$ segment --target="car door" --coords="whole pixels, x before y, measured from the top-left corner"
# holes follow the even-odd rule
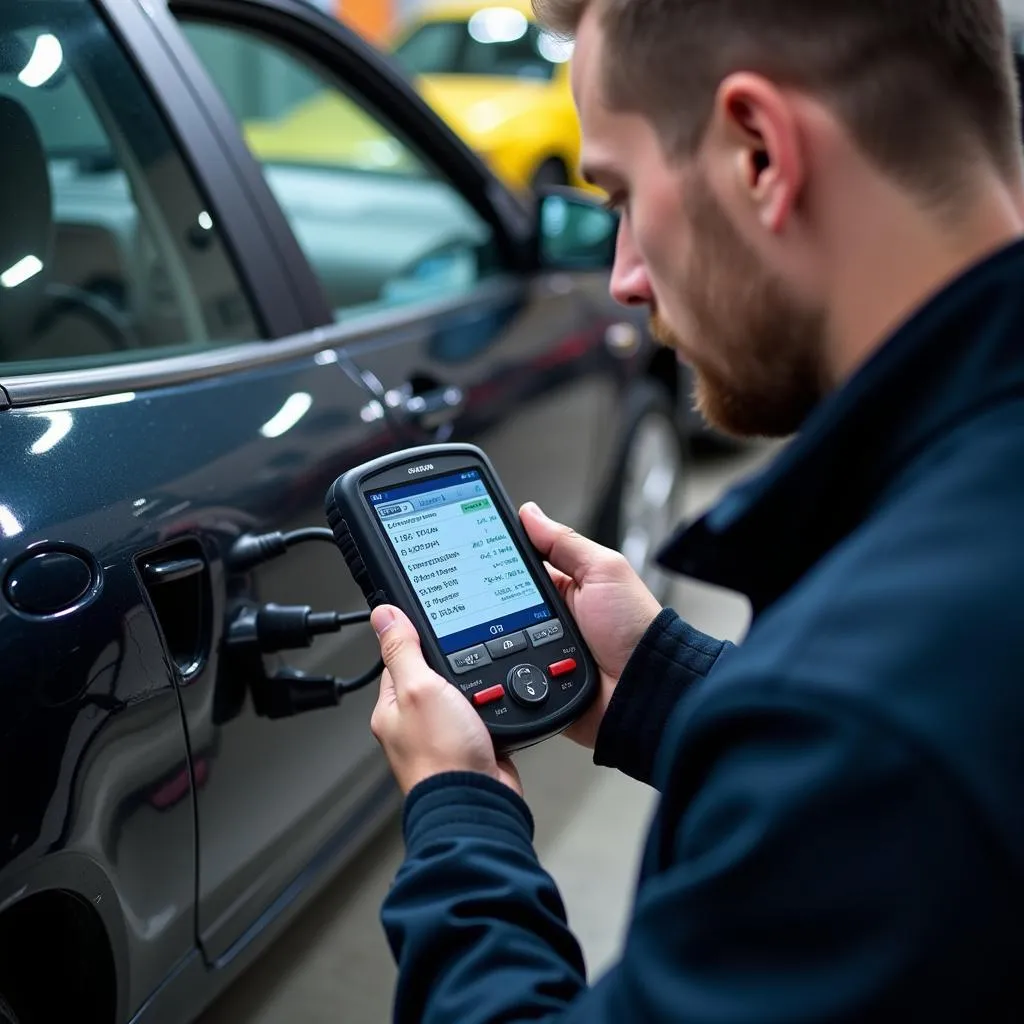
[[[527,250],[534,212],[505,191],[423,103],[394,67],[334,21],[293,0],[186,0],[172,3],[190,41],[224,97],[321,284],[333,314],[324,336],[344,348],[382,404],[402,421],[408,443],[469,439],[485,447],[515,501],[536,499],[553,515],[580,527],[591,523],[611,457],[621,381],[628,368],[605,344],[615,317],[596,296],[606,293],[606,274],[534,273]]]
[[[290,253],[256,210],[271,202],[257,168],[234,164],[158,34],[158,19],[133,2],[8,0],[0,9],[0,338],[0,768],[9,784],[0,787],[0,912],[44,889],[80,895],[100,918],[118,969],[118,1020],[131,1016],[172,970],[193,957],[197,933],[208,961],[221,962],[246,945],[246,929],[273,905],[358,814],[379,809],[387,773],[367,728],[372,690],[304,720],[271,721],[254,713],[252,675],[233,671],[225,630],[239,609],[267,601],[311,601],[320,609],[361,607],[363,602],[335,550],[302,550],[269,565],[238,570],[228,556],[241,535],[322,524],[325,488],[347,465],[382,454],[397,444],[395,432],[355,373],[310,325],[321,318]],[[352,675],[373,665],[377,646],[366,628],[346,631],[287,661],[296,669]],[[98,948],[74,950],[75,962],[90,963]],[[281,659],[256,659],[253,663],[274,672]]]

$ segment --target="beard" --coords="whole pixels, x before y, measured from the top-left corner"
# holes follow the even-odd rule
[[[687,194],[694,254],[682,278],[682,301],[691,321],[688,336],[676,335],[656,309],[651,312],[651,331],[657,342],[675,349],[692,368],[695,376],[694,401],[699,412],[712,427],[734,437],[786,437],[797,431],[824,394],[821,366],[825,331],[825,313],[803,302],[777,277],[771,274],[735,229],[703,177],[698,174]]]

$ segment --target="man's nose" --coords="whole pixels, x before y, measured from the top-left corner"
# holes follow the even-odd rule
[[[653,294],[645,266],[634,246],[627,230],[620,224],[616,248],[616,256],[610,283],[610,294],[615,301],[625,306],[653,305]]]

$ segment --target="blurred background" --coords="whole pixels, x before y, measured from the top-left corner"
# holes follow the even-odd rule
[[[520,190],[542,185],[586,185],[578,176],[579,132],[567,74],[573,45],[541,30],[533,23],[529,0],[489,3],[484,0],[305,0],[349,25],[395,60],[444,120],[512,187]],[[352,156],[356,151],[379,170],[387,169],[391,157],[382,128],[323,89],[323,82],[280,53],[236,34],[208,33],[205,38],[193,31],[190,38],[207,66],[216,68],[216,79],[233,111],[247,126],[250,145],[263,159],[299,159],[318,162]],[[338,153],[340,127],[344,127],[345,154]]]

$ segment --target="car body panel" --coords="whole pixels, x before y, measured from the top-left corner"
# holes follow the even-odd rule
[[[616,363],[604,343],[607,322],[579,288],[561,275],[540,276],[528,284],[493,284],[488,299],[466,304],[456,316],[441,317],[420,329],[348,348],[349,355],[391,405],[426,389],[459,388],[466,407],[442,429],[431,431],[410,425],[409,442],[420,444],[441,440],[472,441],[487,450],[513,502],[537,501],[550,515],[584,529],[597,503],[603,479],[594,469],[607,463],[624,368]]]
[[[196,798],[199,835],[198,933],[204,954],[211,964],[221,958],[281,892],[356,805],[363,790],[383,778],[384,768],[367,728],[372,691],[352,695],[338,708],[280,722],[256,716],[243,674],[229,671],[230,654],[221,648],[224,625],[232,616],[232,600],[308,604],[319,610],[363,608],[363,600],[334,548],[301,549],[240,579],[227,576],[223,561],[226,546],[241,532],[291,529],[322,522],[324,494],[344,463],[352,464],[391,450],[395,438],[386,421],[360,415],[370,399],[329,353],[222,381],[174,403],[189,410],[169,442],[200,454],[175,484],[174,497],[190,504],[189,527],[210,551],[214,599],[212,654],[203,669],[180,690],[194,766],[207,765]],[[355,627],[317,643],[312,649],[266,660],[268,672],[279,662],[315,674],[357,675],[378,657],[371,631]],[[307,411],[282,434],[281,412],[298,395]],[[215,507],[205,513],[200,500],[206,494],[217,494]]]
[[[222,640],[230,601],[243,597],[354,610],[364,604],[337,551],[314,550],[239,578],[225,572],[224,555],[240,532],[301,526],[321,521],[324,492],[347,458],[351,464],[391,451],[395,435],[386,420],[361,417],[370,397],[338,362],[322,355],[194,386],[112,396],[110,402],[6,410],[2,424],[5,451],[24,453],[4,489],[5,535],[0,542],[0,573],[40,546],[76,550],[95,563],[99,582],[94,596],[68,613],[36,623],[5,604],[0,610],[0,646],[7,666],[0,692],[5,777],[35,780],[4,791],[5,846],[16,855],[3,868],[0,901],[18,893],[37,858],[50,849],[84,857],[102,867],[128,931],[125,947],[128,1006],[139,1006],[195,945],[197,925],[204,953],[211,963],[224,955],[342,825],[362,797],[380,788],[388,773],[367,728],[372,689],[352,696],[339,708],[280,723],[255,717],[250,695],[231,689],[239,681],[223,670]],[[182,684],[155,621],[135,557],[186,538],[195,541],[205,561],[211,596],[201,668]],[[377,655],[372,633],[364,626],[287,659],[299,669],[352,675],[372,665]],[[301,423],[277,437],[260,432],[294,393],[312,399]],[[68,415],[74,423],[62,441],[40,452],[54,421]],[[197,921],[193,798],[202,838]],[[110,437],[132,439],[115,463],[109,457]],[[61,500],[44,480],[59,481]]]

